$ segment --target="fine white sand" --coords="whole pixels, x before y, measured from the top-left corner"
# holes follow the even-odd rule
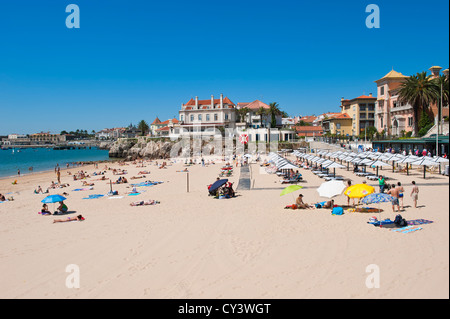
[[[220,160],[210,166],[195,165],[189,167],[189,193],[187,189],[187,173],[177,172],[185,168],[184,163],[179,160],[165,169],[158,169],[154,161],[142,167],[129,163],[124,166],[108,164],[108,166],[127,170],[128,184],[112,185],[122,198],[81,199],[93,194],[106,194],[110,188],[109,181],[94,181],[97,177],[89,177],[86,181],[95,183],[93,191],[72,191],[81,187],[82,181],[74,181],[66,170],[62,171],[62,183],[70,183],[69,187],[50,191],[50,194],[68,192],[66,203],[73,214],[62,216],[40,216],[41,201],[46,195],[32,193],[39,185],[45,189],[57,177],[51,172],[0,180],[0,193],[15,197],[13,201],[0,203],[0,274],[1,298],[299,298],[449,298],[449,178],[444,176],[427,174],[427,179],[423,179],[421,171],[414,170],[410,176],[384,169],[381,173],[391,178],[388,182],[402,182],[406,190],[402,215],[407,219],[428,219],[434,223],[421,225],[422,230],[409,233],[400,233],[366,224],[371,216],[395,219],[390,204],[382,203],[382,214],[345,212],[343,216],[332,216],[329,209],[303,210],[286,210],[285,206],[294,202],[294,197],[302,193],[307,204],[326,200],[319,197],[316,189],[324,181],[307,170],[301,169],[304,178],[303,189],[292,194],[279,196],[284,186],[276,175],[264,174],[258,163],[250,164],[252,190],[237,191],[237,198],[217,199],[208,196],[207,185],[215,181],[224,163]],[[137,196],[128,196],[131,182],[139,183],[146,180],[163,181],[158,185],[138,188],[144,192]],[[419,208],[413,208],[410,195],[412,179],[416,181],[420,189]],[[76,274],[68,265],[78,266],[80,288],[72,288],[66,284],[67,278]],[[53,223],[53,219],[79,215],[86,217],[82,222]],[[366,285],[367,278],[374,275],[373,269],[379,269],[379,289]],[[131,201],[156,199],[161,203],[151,206],[131,207]],[[338,169],[337,173],[352,180],[353,185],[364,180],[344,169]],[[102,171],[105,164],[100,164],[96,170],[92,165],[68,170],[74,173],[81,169],[90,173]],[[145,179],[130,180],[141,170],[151,170]],[[239,177],[239,168],[235,168],[230,180],[237,188]],[[336,198],[336,204],[346,205],[346,199],[343,195]],[[106,177],[116,179],[111,170],[107,170]],[[377,182],[367,182],[378,190]],[[13,179],[19,180],[17,185],[11,185]]]

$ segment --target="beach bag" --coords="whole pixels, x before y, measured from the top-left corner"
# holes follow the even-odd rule
[[[394,223],[398,226],[402,227],[407,226],[407,221],[399,214],[395,216]]]
[[[334,207],[332,211],[332,215],[342,215],[343,213],[343,208],[341,207]]]

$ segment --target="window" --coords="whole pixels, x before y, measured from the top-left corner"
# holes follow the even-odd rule
[[[380,88],[380,95],[384,95],[384,86],[383,86],[381,87]]]
[[[225,114],[225,120],[228,120],[228,114]]]
[[[366,104],[359,104],[359,107],[360,111],[365,111],[366,109]]]
[[[368,104],[368,111],[374,111],[375,109],[375,104],[371,103],[373,104]]]
[[[340,123],[336,123],[336,128],[339,129],[341,128],[341,124]]]
[[[181,122],[182,121],[183,121],[184,116],[182,114],[180,117]]]
[[[191,115],[190,117],[190,121],[193,122],[194,120],[194,115]]]
[[[408,117],[408,126],[411,127],[413,126],[413,117]]]
[[[217,123],[218,119],[218,115],[216,114],[214,114],[214,121],[216,121]]]
[[[198,120],[201,121],[202,120],[202,116],[200,113],[198,116]]]
[[[206,117],[206,121],[210,121],[210,114],[207,114]]]
[[[366,119],[366,113],[361,113],[360,115],[360,119]]]

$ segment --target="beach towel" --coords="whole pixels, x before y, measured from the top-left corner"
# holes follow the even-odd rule
[[[384,219],[386,220],[380,221],[371,222],[369,221],[368,223],[373,225],[376,226],[385,225],[393,224],[395,222],[389,219]]]
[[[135,196],[141,194],[140,192],[136,193],[131,193],[127,195],[129,196]]]
[[[87,188],[81,188],[75,189],[72,191],[81,191],[92,190],[93,188],[93,186],[91,186]]]
[[[91,195],[87,196],[89,197],[82,198],[85,199],[94,199],[99,198],[104,196],[105,195],[97,194],[93,194]]]
[[[407,223],[409,225],[417,225],[433,223],[433,221],[422,219],[418,219],[414,220],[408,220]]]
[[[119,199],[124,197],[122,196],[111,196],[113,197],[108,197],[108,199]]]
[[[391,229],[391,231],[403,233],[408,233],[416,231],[423,229],[422,227],[417,227],[419,226],[411,225],[413,226],[409,226],[401,228],[395,229]]]

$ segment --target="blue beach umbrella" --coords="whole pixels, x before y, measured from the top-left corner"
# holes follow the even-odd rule
[[[44,198],[41,202],[44,203],[54,203],[64,201],[66,198],[60,195],[56,194],[54,195],[50,195]]]
[[[41,202],[44,203],[53,203],[53,204],[57,202],[61,202],[65,200],[66,198],[58,194],[54,194],[56,195],[50,195],[44,198]],[[55,210],[54,208],[54,204],[53,206],[53,210]]]
[[[365,204],[378,203],[378,206],[380,214],[381,214],[380,206],[379,204],[383,202],[392,202],[396,199],[394,197],[388,194],[384,193],[373,193],[371,194],[370,194],[361,199],[361,203]],[[381,217],[380,220],[380,227],[382,227],[381,221]]]

